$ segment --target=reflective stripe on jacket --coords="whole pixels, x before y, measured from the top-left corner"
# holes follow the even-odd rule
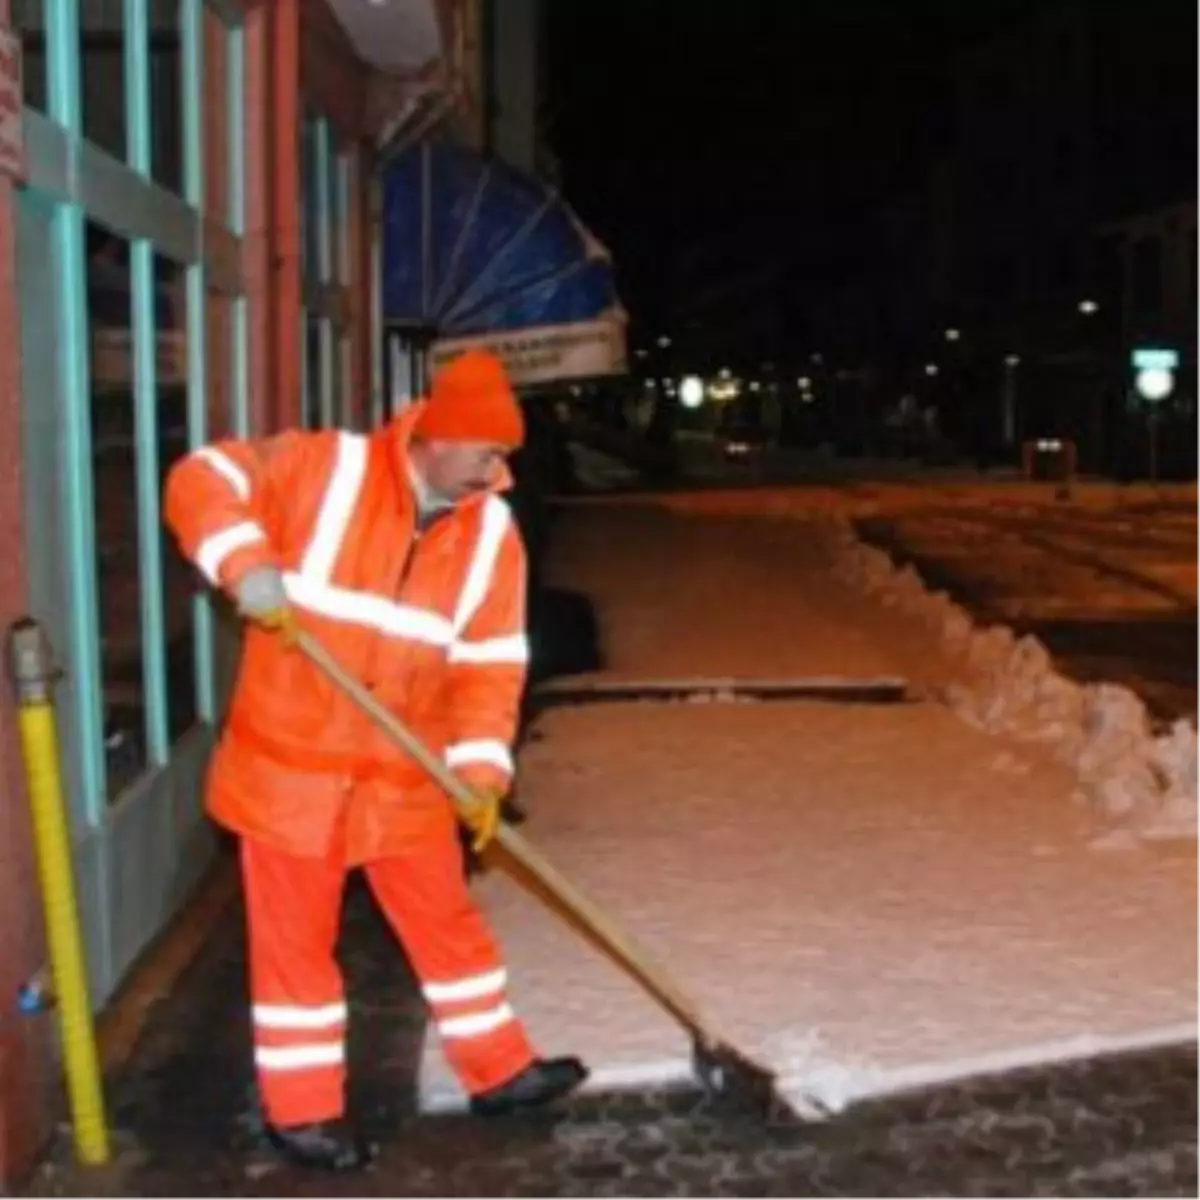
[[[476,786],[506,786],[513,770],[511,754],[527,663],[525,550],[508,506],[495,492],[472,497],[436,518],[418,537],[406,448],[417,410],[413,409],[370,437],[346,432],[290,432],[259,441],[226,441],[199,449],[176,464],[168,479],[164,512],[184,551],[212,583],[231,592],[248,570],[277,566],[302,623],[456,770]],[[227,721],[209,773],[208,810],[222,825],[298,854],[323,856],[340,846],[350,863],[384,857],[412,838],[453,825],[450,802],[413,762],[295,651],[288,651],[276,636],[250,627]]]

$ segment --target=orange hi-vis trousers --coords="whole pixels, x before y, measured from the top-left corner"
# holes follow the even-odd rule
[[[334,956],[347,868],[340,859],[300,858],[243,837],[240,857],[246,902],[256,1072],[267,1121],[279,1128],[335,1118],[343,1113],[345,1102],[345,1036],[348,1013],[342,977]],[[364,868],[370,886],[388,922],[404,946],[421,983],[448,1061],[469,1093],[476,1094],[505,1083],[526,1068],[536,1056],[507,999],[506,974],[494,937],[467,889],[458,840],[448,836],[445,845],[424,843],[405,856],[369,862]]]

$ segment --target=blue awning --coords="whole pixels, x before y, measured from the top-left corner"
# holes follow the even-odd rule
[[[418,143],[387,164],[383,171],[382,256],[382,306],[385,320],[423,326],[444,346],[483,342],[524,350],[520,335],[537,331],[537,345],[581,346],[587,330],[601,330],[607,339],[605,353],[567,354],[554,366],[543,352],[537,379],[624,371],[624,316],[618,299],[609,254],[553,190],[505,164],[447,141]]]

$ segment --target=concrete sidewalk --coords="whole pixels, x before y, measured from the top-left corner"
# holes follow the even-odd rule
[[[1099,826],[1071,797],[1075,782],[1047,757],[971,729],[941,703],[740,702],[735,689],[706,703],[576,703],[543,711],[521,762],[521,794],[531,839],[679,976],[723,1030],[777,1068],[795,1095],[812,1092],[834,1105],[895,1088],[1104,1049],[1190,1039],[1196,1015],[1196,906],[1194,846],[1158,846],[1115,857],[1086,848]],[[836,677],[847,683],[907,675],[917,686],[938,676],[938,663],[888,611],[831,579],[819,526],[673,514],[649,501],[576,508],[564,519],[547,582],[591,599],[598,613],[603,668],[575,685],[724,679],[738,681]],[[622,972],[502,874],[492,870],[477,887],[507,950],[516,1002],[545,1050],[586,1053],[598,1089],[682,1080],[688,1073],[689,1042]],[[431,1043],[421,1072],[421,1102],[431,1109],[455,1105],[460,1097]]]

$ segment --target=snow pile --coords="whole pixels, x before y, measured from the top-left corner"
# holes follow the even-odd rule
[[[1191,722],[1181,719],[1173,723],[1169,731],[1156,737],[1153,743],[1153,761],[1155,769],[1164,783],[1164,795],[1161,809],[1155,821],[1143,831],[1147,837],[1167,837],[1197,836],[1197,729]]]
[[[920,623],[934,637],[954,667],[955,681],[945,690],[949,704],[964,720],[985,731],[1045,744],[1077,773],[1084,796],[1100,810],[1146,838],[1197,836],[1197,732],[1193,723],[1181,719],[1163,733],[1155,730],[1142,700],[1127,687],[1109,683],[1081,685],[1057,672],[1045,646],[1034,636],[1017,637],[1007,625],[977,626],[969,613],[943,592],[930,592],[912,565],[897,567],[886,552],[859,541],[849,521],[836,519],[829,524],[833,574],[899,613]]]

